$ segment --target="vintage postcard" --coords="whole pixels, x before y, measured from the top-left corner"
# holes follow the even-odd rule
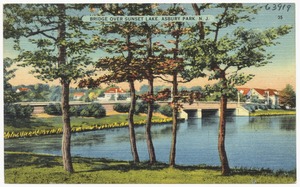
[[[2,4],[3,20],[3,138],[3,185],[10,184],[293,184],[297,184],[296,120],[296,2],[259,2],[211,3],[207,2],[181,3],[103,3],[87,2],[76,3],[14,3],[6,2]]]

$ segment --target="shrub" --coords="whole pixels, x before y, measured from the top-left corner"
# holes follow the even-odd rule
[[[117,103],[119,104],[115,104],[113,107],[114,110],[121,113],[125,113],[129,112],[130,107],[130,103],[124,103],[126,104],[122,103],[123,104]],[[148,109],[148,106],[146,102],[138,102],[137,104],[136,102],[135,113],[137,116],[140,113],[147,113]],[[157,111],[160,106],[156,103],[154,103],[154,111]]]
[[[137,103],[136,107],[136,111],[137,115],[139,113],[147,113],[148,111],[148,103],[143,101],[144,102]],[[153,106],[153,110],[156,111],[160,108],[160,107],[161,106],[156,103],[154,103]]]
[[[126,100],[128,98],[126,96],[122,95],[118,95],[117,100]]]
[[[250,112],[254,112],[255,110],[255,106],[252,104],[247,104],[242,106],[244,107],[244,108]]]
[[[32,106],[26,105],[28,106],[24,106],[17,104],[13,105],[5,105],[4,109],[4,113],[5,117],[12,118],[16,118],[23,119],[30,118],[31,115],[34,109]]]
[[[159,112],[164,115],[170,117],[171,117],[173,112],[172,107],[168,105],[163,105],[165,106],[161,106],[159,109]]]
[[[79,107],[77,106],[71,106],[69,110],[71,116],[79,116],[80,111],[79,113]]]
[[[93,104],[78,106],[71,106],[69,111],[71,116],[76,116],[93,117],[98,118],[106,116],[106,111],[105,109],[101,104],[97,103],[91,103]],[[44,107],[46,113],[50,115],[62,115],[62,112],[60,104],[51,104]]]
[[[15,105],[16,106],[16,110],[17,114],[16,117],[19,118],[23,119],[26,118],[30,118],[31,115],[34,109],[32,106],[26,105],[28,106]]]
[[[118,103],[113,105],[113,109],[117,112],[124,113],[129,112],[130,104],[128,103],[124,103],[120,104],[122,103]]]
[[[97,103],[91,103],[93,104],[86,105],[78,108],[77,112],[79,112],[80,116],[89,117],[93,117],[98,118],[105,117],[106,115],[106,111],[105,109],[101,104]]]
[[[47,114],[52,115],[62,115],[62,112],[61,105],[57,103],[58,104],[50,104],[44,107],[44,110]]]
[[[15,105],[11,105],[7,104],[4,106],[4,116],[8,118],[15,118],[16,114],[16,110],[14,106]]]
[[[267,110],[269,108],[265,105],[259,105],[259,107],[258,105],[259,109],[263,110]]]

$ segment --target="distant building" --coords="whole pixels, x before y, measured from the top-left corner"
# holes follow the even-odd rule
[[[24,87],[20,88],[19,87],[16,91],[16,93],[25,92],[31,91],[29,90],[31,89]]]
[[[74,100],[78,100],[82,98],[85,94],[84,92],[76,92],[73,94],[73,98]]]
[[[266,104],[271,105],[279,105],[279,92],[275,89],[269,89],[251,88],[238,88],[239,93],[246,97],[248,102],[251,101],[253,101],[255,99],[262,101]]]
[[[130,94],[121,88],[113,87],[114,88],[110,88],[104,92],[104,97],[98,97],[98,100],[114,100],[116,101],[121,99],[119,98],[127,98],[129,95]]]

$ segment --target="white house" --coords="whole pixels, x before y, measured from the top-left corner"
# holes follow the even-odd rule
[[[104,92],[104,97],[98,97],[98,100],[113,100],[117,101],[119,97],[119,96],[123,96],[124,98],[129,97],[129,93],[122,89],[122,88],[112,87],[114,88],[110,88]]]
[[[268,89],[250,88],[252,89],[246,88],[238,88],[238,91],[245,96],[247,96],[247,100],[250,100],[255,97],[259,100],[265,100],[265,104],[278,105],[279,105],[279,93],[277,90],[273,89]]]

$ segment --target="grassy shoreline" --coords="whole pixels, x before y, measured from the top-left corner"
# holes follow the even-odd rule
[[[250,116],[271,116],[286,115],[296,115],[296,110],[257,110],[254,112],[250,113]]]
[[[37,115],[27,121],[26,120],[16,121],[5,121],[4,130],[4,139],[39,136],[47,135],[60,134],[62,133],[62,125],[61,116],[57,116],[43,115],[39,116]],[[79,132],[99,130],[113,128],[124,127],[128,126],[127,119],[127,114],[114,113],[102,118],[75,117],[71,117],[71,122],[72,132]],[[286,110],[259,110],[249,114],[251,117],[262,116],[290,115],[296,115],[296,111]],[[169,118],[160,114],[156,113],[153,117],[153,124],[162,124],[172,122],[171,118]],[[146,122],[146,115],[134,115],[135,125],[144,125]]]
[[[71,174],[63,171],[61,158],[57,156],[29,153],[11,152],[5,152],[5,183],[14,184],[47,184],[51,183],[58,184],[74,184],[78,183],[85,184],[110,184],[114,183],[119,184],[216,184],[251,184],[255,183],[282,184],[293,184],[296,180],[296,172],[285,172],[281,171],[275,172],[270,170],[236,169],[232,169],[232,175],[228,176],[220,176],[220,167],[202,166],[177,166],[174,168],[169,168],[168,165],[161,163],[151,166],[144,162],[138,165],[134,165],[130,162],[91,158],[77,157],[73,157],[73,164],[75,169],[75,173]]]
[[[16,122],[9,124],[5,124],[4,133],[4,139],[39,136],[47,135],[60,134],[62,133],[62,124],[60,116],[46,116],[42,117],[36,117],[29,120],[31,121],[24,121]],[[79,117],[71,117],[71,122],[72,132],[79,132],[99,130],[113,128],[124,127],[128,126],[127,118],[127,114],[114,114],[99,119],[95,118]],[[155,114],[153,117],[152,122],[154,124],[162,124],[166,123],[171,122],[171,118],[168,118],[164,116]],[[146,115],[135,115],[134,117],[135,121],[135,125],[144,125],[146,122]]]

